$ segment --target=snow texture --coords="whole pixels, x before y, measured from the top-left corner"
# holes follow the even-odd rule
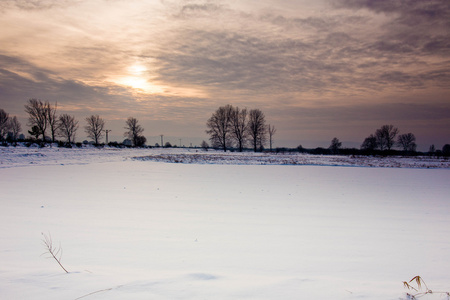
[[[1,233],[0,238],[0,299],[343,299],[408,299],[402,283],[419,274],[433,291],[449,291],[450,233],[450,171],[448,161],[435,159],[385,158],[359,158],[331,156],[245,154],[181,149],[81,149],[8,147],[0,149]],[[62,263],[69,272],[65,273],[54,260],[43,254],[42,233],[51,234],[54,244],[63,249]],[[447,299],[443,293],[434,293],[420,299]]]

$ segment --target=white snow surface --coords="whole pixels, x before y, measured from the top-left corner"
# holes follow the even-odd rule
[[[302,165],[380,167],[403,168],[450,168],[450,159],[446,158],[428,157],[421,156],[417,157],[381,157],[359,156],[329,155],[314,155],[297,153],[293,154],[285,153],[266,153],[240,152],[205,151],[201,149],[187,148],[160,148],[142,149],[118,148],[112,147],[98,148],[91,146],[80,148],[59,148],[55,145],[43,148],[35,147],[0,147],[0,168],[35,165],[80,164],[86,164],[94,162],[105,162],[120,161],[130,159],[177,163],[251,165]]]
[[[450,169],[447,160],[420,158],[366,158],[335,156],[245,154],[197,150],[170,149],[53,148],[0,147],[0,227],[0,299],[297,299],[408,299],[402,283],[419,274],[434,293],[420,299],[448,299],[442,292],[450,292]],[[54,245],[62,248],[62,263],[69,272],[65,273],[45,252],[42,233],[51,235]]]

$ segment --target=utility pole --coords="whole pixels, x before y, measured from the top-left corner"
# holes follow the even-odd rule
[[[181,137],[179,140],[180,144],[180,149],[181,147]]]
[[[108,133],[112,131],[113,130],[104,130],[106,134],[106,146],[108,143]]]

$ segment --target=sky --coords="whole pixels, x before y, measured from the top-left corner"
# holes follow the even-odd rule
[[[450,141],[450,1],[446,0],[315,0],[228,0],[1,0],[0,5],[0,108],[21,121],[24,131],[29,130],[24,106],[30,97],[57,104],[58,113],[74,115],[80,123],[76,141],[87,139],[84,129],[86,117],[97,114],[105,120],[107,129],[111,130],[109,140],[123,141],[127,117],[137,118],[142,126],[149,145],[160,143],[162,133],[165,140],[178,145],[200,145],[202,140],[207,140],[206,121],[216,109],[227,104],[248,109],[259,109],[265,113],[267,124],[275,125],[274,147],[328,147],[335,136],[347,147],[359,147],[363,140],[383,125],[392,124],[402,133],[414,133],[419,150],[426,151],[432,143],[439,149]]]

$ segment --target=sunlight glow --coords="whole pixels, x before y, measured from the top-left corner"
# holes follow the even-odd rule
[[[162,93],[163,89],[160,87],[150,84],[145,78],[137,76],[126,76],[128,77],[123,77],[116,81],[118,83],[125,86],[130,87],[134,89],[138,89],[146,93]]]
[[[134,75],[143,75],[141,74],[148,70],[147,69],[145,66],[137,64],[134,64],[128,68],[129,73],[133,74]]]
[[[162,94],[166,96],[185,97],[194,97],[203,98],[207,97],[207,93],[201,90],[192,87],[172,86],[162,85],[159,83],[152,81],[152,76],[147,67],[138,63],[136,63],[126,68],[123,76],[112,76],[107,80],[119,85],[134,89],[134,92],[145,94]]]
[[[138,90],[143,93],[163,93],[164,89],[156,85],[151,84],[148,79],[148,74],[145,73],[148,71],[147,67],[141,64],[135,63],[127,68],[125,72],[125,76],[116,77],[111,79],[115,83]]]

